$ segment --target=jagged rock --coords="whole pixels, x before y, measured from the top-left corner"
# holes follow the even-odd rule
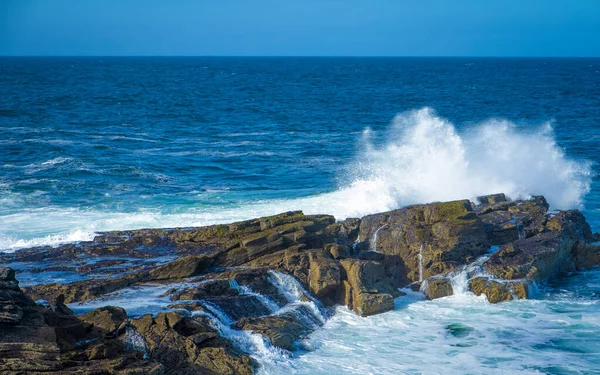
[[[538,196],[534,196],[530,201],[519,201],[509,202],[507,201],[483,204],[475,207],[475,210],[484,224],[487,235],[492,245],[503,245],[521,238],[526,238],[542,232],[547,219],[546,214],[549,206],[544,197]]]
[[[504,246],[490,257],[485,264],[486,270],[492,275],[504,280],[521,279],[528,279],[536,281],[541,281],[555,276],[558,272],[575,270],[572,258],[572,252],[573,242],[564,235],[556,232],[549,232],[537,236],[513,242]]]
[[[431,277],[425,281],[421,287],[421,289],[427,298],[431,300],[444,297],[449,296],[453,294],[453,288],[451,283],[449,279],[442,277]]]
[[[527,299],[529,296],[529,281],[525,280],[512,281],[508,282],[503,282],[487,278],[488,277],[477,277],[469,280],[469,288],[474,294],[479,295],[485,294],[490,303],[496,303],[516,299]]]
[[[585,218],[581,212],[577,210],[569,210],[567,211],[561,211],[549,218],[546,223],[545,226],[548,230],[565,234],[574,241],[581,242],[593,242],[593,237],[591,229]]]
[[[419,252],[423,257],[423,278],[448,272],[463,264],[469,263],[489,249],[489,245],[483,224],[473,211],[469,200],[456,201],[412,206],[384,213],[366,216],[361,220],[360,231],[360,238],[370,239],[371,248],[385,255],[386,272],[397,281],[397,286],[403,286],[413,281],[419,280]]]
[[[342,302],[361,316],[368,316],[392,310],[394,307],[394,298],[403,294],[393,287],[393,281],[386,276],[383,264],[378,262],[350,259],[345,259],[340,262],[345,275],[340,296]]]
[[[130,322],[145,340],[149,356],[165,366],[165,374],[170,375],[220,374],[227,375],[251,375],[256,365],[254,361],[231,346],[228,342],[218,337],[214,329],[197,320],[183,316],[177,313],[160,313],[154,318],[148,315],[140,319],[135,319]]]
[[[232,234],[230,225],[230,240],[227,247],[215,257],[215,264],[222,266],[240,266],[263,256],[294,246],[321,246],[329,240],[331,235],[326,233],[325,229],[336,222],[334,217],[329,215],[305,215],[300,211],[296,211],[258,219],[256,222],[247,223],[242,225],[242,230],[239,229],[239,223],[235,226],[235,230]],[[248,235],[246,231],[249,225],[258,225],[258,231],[253,230]]]
[[[580,253],[582,261],[589,258],[585,256],[586,242],[592,239],[591,229],[579,211],[572,210],[560,212],[547,220],[544,227],[540,230],[540,234],[505,245],[498,251],[484,264],[489,273],[501,279],[527,279],[535,281],[541,281],[555,277],[558,273],[576,270],[576,262]]]
[[[127,313],[122,307],[106,306],[91,311],[80,316],[79,319],[91,325],[96,329],[100,331],[104,334],[116,334],[118,330],[124,328],[127,318]]]
[[[149,273],[149,280],[156,280],[177,279],[190,277],[198,275],[207,269],[212,263],[212,259],[205,255],[198,255],[196,256],[193,255],[189,256],[185,256],[165,265],[152,269]]]

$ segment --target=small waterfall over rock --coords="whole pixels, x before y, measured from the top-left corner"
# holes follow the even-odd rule
[[[448,274],[452,287],[454,295],[458,295],[465,294],[469,291],[469,279],[474,277],[481,276],[487,277],[489,276],[483,267],[483,264],[490,258],[490,254],[481,257],[469,264],[461,267],[458,271],[451,272]]]
[[[238,290],[238,291],[240,290],[240,286],[236,280],[234,279],[230,279],[232,280],[229,280],[230,289]]]
[[[272,314],[280,309],[279,305],[266,296],[262,294],[254,292],[249,286],[240,286],[239,289],[241,293],[240,294],[253,296],[260,300],[270,311]]]
[[[255,334],[250,331],[231,329],[231,319],[224,312],[214,305],[207,303],[203,303],[208,311],[201,310],[192,312],[192,316],[203,316],[209,319],[214,327],[218,330],[221,336],[229,340],[238,348],[253,357],[262,361],[280,361],[289,358],[290,354],[279,348],[272,345],[261,334]]]
[[[423,248],[423,244],[421,244],[419,251],[418,257],[419,265],[419,282],[423,282],[423,257],[422,252]]]
[[[295,309],[295,306],[304,305],[309,308],[309,310],[314,317],[318,319],[320,325],[324,324],[326,319],[320,302],[312,297],[294,277],[280,272],[269,270],[269,280],[290,303],[275,313],[279,314],[290,311],[295,310],[299,312],[302,316],[302,309]]]
[[[384,224],[384,225],[376,229],[373,236],[373,243],[372,250],[376,252],[377,252],[377,240],[378,232],[382,229],[388,225],[386,224]]]

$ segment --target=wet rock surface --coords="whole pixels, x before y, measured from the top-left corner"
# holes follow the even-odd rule
[[[384,213],[366,216],[362,219],[360,227],[360,238],[369,241],[370,248],[384,254],[384,261],[387,274],[395,280],[398,286],[439,274],[450,272],[460,265],[471,262],[488,251],[490,245],[483,223],[473,210],[471,203],[467,200],[412,206]],[[423,275],[418,274],[422,263]]]
[[[0,262],[17,266],[17,270],[0,266],[0,372],[10,374],[24,373],[139,374],[252,374],[258,365],[248,348],[251,342],[292,350],[303,348],[303,340],[322,325],[336,305],[344,305],[363,317],[393,310],[394,299],[404,294],[398,289],[425,279],[420,288],[430,300],[452,295],[454,281],[460,276],[465,289],[494,303],[530,296],[530,286],[579,269],[600,265],[600,248],[581,212],[574,210],[548,213],[548,205],[542,196],[523,201],[509,201],[502,193],[478,198],[477,204],[464,200],[412,206],[397,210],[339,222],[329,215],[306,215],[298,211],[235,223],[198,228],[150,229],[101,233],[92,241],[51,248],[34,248],[0,256]],[[132,312],[128,295],[157,292],[144,302],[153,307],[151,314]],[[44,264],[47,271],[68,274],[63,283],[34,284],[35,276]],[[22,274],[30,284],[21,289],[16,279]],[[111,300],[125,304],[111,306]]]

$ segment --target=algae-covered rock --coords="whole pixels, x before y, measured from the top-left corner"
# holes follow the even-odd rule
[[[96,329],[100,330],[104,333],[108,334],[112,333],[116,333],[119,328],[124,327],[127,320],[127,313],[122,307],[106,306],[91,311],[80,316],[79,319],[91,325]]]
[[[486,277],[477,277],[469,280],[469,288],[474,294],[479,295],[485,294],[490,303],[496,303],[516,299],[527,299],[529,296],[529,288],[530,282],[526,280],[511,281],[509,282],[490,279]]]
[[[452,271],[458,266],[471,262],[490,248],[482,222],[473,212],[471,203],[467,200],[456,201],[412,206],[380,214],[366,216],[361,220],[360,231],[360,238],[370,240],[370,248],[385,255],[386,272],[397,281],[398,287],[420,279]],[[422,254],[423,275],[419,275],[419,254]]]
[[[421,289],[427,298],[431,300],[448,296],[453,295],[453,289],[452,284],[450,280],[444,277],[431,277],[424,281],[423,286],[422,284]]]
[[[361,316],[368,316],[392,310],[394,307],[394,298],[403,294],[393,286],[393,281],[385,273],[384,267],[382,263],[370,261],[350,259],[345,259],[340,262],[345,275],[345,277],[340,294],[341,302],[345,304],[351,309]]]

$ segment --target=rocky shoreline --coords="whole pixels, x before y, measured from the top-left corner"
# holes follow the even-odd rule
[[[508,201],[503,193],[478,198],[476,203],[465,200],[420,205],[338,222],[330,215],[305,215],[300,211],[229,224],[197,228],[149,229],[100,233],[92,242],[28,249],[0,256],[0,320],[0,374],[253,374],[259,365],[247,347],[271,347],[284,352],[304,348],[302,339],[325,323],[336,305],[344,305],[363,317],[393,310],[394,299],[403,295],[402,288],[421,290],[430,300],[466,291],[485,296],[492,303],[533,296],[535,285],[571,272],[600,265],[600,235],[593,234],[583,215],[577,210],[550,212],[545,197],[537,196],[525,201]],[[160,302],[140,312],[110,302],[127,300],[130,292],[159,294]],[[18,280],[30,280],[45,272],[59,272],[68,283],[18,285]],[[80,313],[79,306],[97,306]]]

